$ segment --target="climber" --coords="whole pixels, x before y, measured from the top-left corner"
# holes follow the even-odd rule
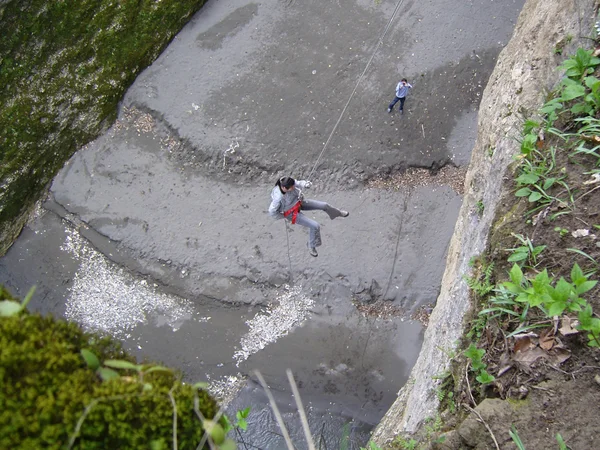
[[[332,207],[328,203],[316,200],[304,199],[302,189],[309,189],[312,185],[311,181],[301,180],[297,181],[290,177],[283,177],[278,179],[272,191],[271,196],[272,201],[269,207],[269,214],[277,219],[281,218],[285,218],[293,224],[298,224],[309,228],[309,237],[308,242],[309,254],[314,257],[318,256],[316,248],[321,245],[320,227],[319,223],[307,217],[300,211],[317,210],[321,210],[326,212],[332,220],[338,217],[348,217],[349,212]]]

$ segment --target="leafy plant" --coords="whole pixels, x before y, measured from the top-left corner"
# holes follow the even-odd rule
[[[556,435],[556,439],[558,443],[559,447],[559,450],[568,450],[568,448],[565,442],[560,433],[557,433]]]
[[[477,372],[476,380],[482,384],[488,384],[494,381],[495,377],[490,374],[485,370],[487,366],[482,359],[485,354],[485,349],[478,349],[472,342],[464,353],[467,358],[471,361],[471,367],[472,371]]]
[[[593,56],[593,50],[586,50],[582,48],[579,48],[575,55],[566,60],[560,67],[561,70],[565,70],[565,75],[570,78],[580,80],[585,76],[593,72],[595,66],[600,65],[600,59]]]
[[[569,234],[569,230],[561,227],[559,227],[558,226],[554,228],[554,232],[555,231],[559,233],[561,238],[562,238],[568,235]]]
[[[484,204],[482,200],[479,200],[476,204],[477,215],[482,216],[485,208]]]
[[[510,431],[509,429],[509,434],[511,438],[519,450],[526,450],[524,445],[519,436],[515,426],[513,425],[512,425]]]
[[[593,316],[592,307],[588,304],[579,312],[578,316],[580,324],[577,328],[580,330],[588,332],[587,339],[588,337],[588,345],[592,347],[600,348],[600,319]]]
[[[415,450],[417,447],[418,443],[419,442],[412,438],[411,439],[407,439],[401,436],[398,436],[394,441],[394,443],[398,445],[401,449],[406,450]]]
[[[13,300],[7,299],[0,301],[0,317],[10,317],[18,314],[25,310],[26,306],[31,300],[35,291],[35,286],[30,288],[28,293],[22,302],[20,302]]]
[[[494,286],[491,280],[493,275],[494,263],[487,264],[484,260],[479,261],[479,267],[475,267],[473,277],[463,276],[463,278],[471,290],[481,297],[483,297],[493,290]]]
[[[557,185],[563,187],[570,196],[570,190],[567,184],[564,182],[565,176],[564,172],[556,170],[556,150],[552,147],[545,155],[538,151],[535,147],[523,149],[523,142],[522,145],[522,152],[526,152],[521,159],[520,175],[515,180],[518,188],[514,195],[518,197],[526,197],[529,202],[533,203],[537,202],[544,206],[554,201],[560,202],[561,206],[566,206],[564,201],[550,194],[549,190]]]
[[[511,234],[520,241],[522,245],[518,247],[507,249],[513,253],[508,257],[508,262],[516,262],[522,264],[526,261],[530,263],[534,268],[538,263],[537,258],[541,252],[545,250],[547,246],[546,245],[534,246],[530,239],[518,234]]]

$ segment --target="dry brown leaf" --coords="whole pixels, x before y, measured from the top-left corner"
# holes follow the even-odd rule
[[[571,354],[571,353],[568,349],[556,347],[548,354],[548,359],[553,363],[557,365],[559,365],[566,361],[566,360],[570,358]]]
[[[576,328],[579,324],[578,319],[572,319],[566,315],[561,318],[561,326],[558,331],[564,336],[566,336],[574,334],[578,334],[580,332]]]
[[[532,347],[535,347],[536,344],[534,343],[529,335],[525,335],[523,336],[514,336],[515,340],[513,350],[515,353],[525,351]]]
[[[512,363],[509,354],[506,352],[500,356],[498,363],[498,371],[497,376],[500,377],[511,368],[513,364]]]
[[[539,345],[542,349],[547,351],[552,349],[554,347],[555,343],[554,336],[545,336],[540,338]]]
[[[539,358],[545,358],[548,356],[547,352],[536,346],[524,351],[515,352],[514,357],[513,355],[513,360],[527,367],[528,367]]]
[[[538,343],[541,348],[547,351],[552,349],[555,345],[554,334],[554,328],[548,328],[543,330],[540,334],[539,341]]]

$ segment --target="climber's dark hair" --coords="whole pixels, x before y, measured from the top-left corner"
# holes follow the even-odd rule
[[[282,187],[286,187],[284,188],[288,189],[295,185],[295,180],[291,177],[282,177],[276,181],[276,186]]]

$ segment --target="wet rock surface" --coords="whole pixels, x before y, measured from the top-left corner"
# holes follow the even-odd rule
[[[408,318],[437,299],[448,246],[461,203],[460,182],[475,139],[478,102],[497,55],[507,41],[523,1],[459,3],[442,0],[428,3],[397,2],[300,2],[231,0],[208,3],[127,93],[118,120],[108,133],[78,152],[55,179],[40,213],[0,263],[1,280],[18,295],[34,283],[41,287],[32,307],[77,319],[90,328],[115,333],[139,356],[157,359],[182,369],[187,379],[230,380],[259,368],[285,404],[285,368],[293,368],[314,424],[333,424],[326,439],[338,439],[343,421],[356,420],[359,442],[395,399],[396,391],[405,383],[421,344],[422,325]],[[330,221],[325,214],[308,213],[322,224],[323,244],[316,259],[308,255],[305,229],[268,218],[269,193],[278,176],[310,177],[315,186],[305,194],[351,211],[350,217]],[[269,414],[260,390],[250,382],[230,407],[253,405],[258,423]],[[405,75],[414,85],[403,114],[385,112],[399,78]],[[402,182],[401,168],[431,168],[434,174],[449,165],[459,166],[454,176],[436,179],[426,171],[409,183]],[[363,314],[352,301],[368,305],[379,301],[394,305],[393,314]],[[88,290],[79,291],[86,273],[101,275],[105,266],[112,285],[87,283]],[[76,255],[68,246],[81,236],[90,248]],[[101,293],[106,285],[106,305],[83,301]],[[377,51],[377,44],[392,15],[394,19]],[[144,289],[145,303],[131,300]],[[292,318],[279,332],[275,325]],[[333,411],[337,419],[323,419]],[[271,440],[264,447],[278,448]],[[360,77],[373,54],[369,69]]]

